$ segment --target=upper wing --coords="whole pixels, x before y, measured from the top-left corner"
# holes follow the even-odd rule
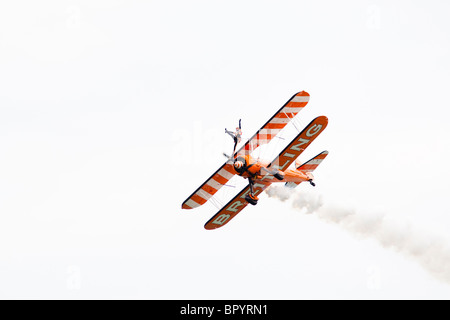
[[[303,91],[296,94],[272,117],[269,120],[262,128],[237,151],[235,155],[251,151],[255,149],[262,144],[267,143],[283,129],[291,119],[295,117],[308,102],[310,97],[308,93]],[[183,202],[182,207],[184,209],[190,209],[198,207],[207,202],[221,187],[228,182],[235,173],[231,165],[225,163],[188,198]]]
[[[254,150],[259,146],[267,143],[279,133],[308,103],[310,96],[307,92],[304,91],[297,93],[282,106],[264,125],[264,126],[237,151],[235,155],[239,154],[252,152]]]
[[[234,170],[232,165],[225,163],[209,178],[188,198],[183,202],[182,207],[184,209],[192,209],[200,206],[207,202],[214,194],[234,176]]]
[[[205,229],[210,230],[216,229],[221,227],[225,225],[248,205],[248,203],[245,199],[245,197],[250,191],[250,187],[246,186],[239,194],[230,201],[204,225]],[[254,194],[257,195],[266,189],[271,183],[267,183],[255,182],[254,187]]]

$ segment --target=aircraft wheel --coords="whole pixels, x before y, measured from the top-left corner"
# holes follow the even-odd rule
[[[252,205],[256,205],[258,201],[259,200],[256,200],[252,198],[251,198],[249,194],[248,193],[245,197],[245,200]]]

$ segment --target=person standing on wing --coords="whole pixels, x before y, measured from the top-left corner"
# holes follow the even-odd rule
[[[230,131],[225,128],[225,133],[229,134],[233,139],[234,141],[234,143],[233,156],[236,150],[236,146],[237,148],[238,143],[240,143],[242,135],[241,126],[241,118],[239,121],[239,127],[236,127],[236,132],[234,132]]]

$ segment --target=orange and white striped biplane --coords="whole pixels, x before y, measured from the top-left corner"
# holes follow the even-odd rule
[[[306,91],[298,92],[278,110],[263,126],[260,130],[238,149],[237,148],[241,138],[241,121],[235,133],[225,129],[226,133],[232,136],[235,142],[232,156],[227,156],[228,160],[191,195],[182,203],[182,209],[194,209],[204,204],[214,196],[231,178],[238,175],[248,180],[248,185],[214,215],[205,225],[205,229],[210,230],[219,228],[225,225],[249,204],[254,205],[258,203],[258,196],[273,183],[282,182],[289,188],[294,188],[303,182],[308,182],[315,187],[313,172],[328,155],[328,151],[324,151],[304,164],[299,164],[296,160],[303,152],[326,127],[328,123],[328,117],[320,116],[311,121],[273,161],[269,162],[253,159],[252,154],[256,148],[268,143],[282,131],[298,114],[309,102],[310,96]]]

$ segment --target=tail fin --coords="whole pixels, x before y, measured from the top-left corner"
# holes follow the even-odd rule
[[[321,163],[326,157],[329,153],[328,151],[324,151],[318,155],[310,160],[303,164],[298,166],[296,164],[296,169],[305,172],[311,172],[315,170]]]

